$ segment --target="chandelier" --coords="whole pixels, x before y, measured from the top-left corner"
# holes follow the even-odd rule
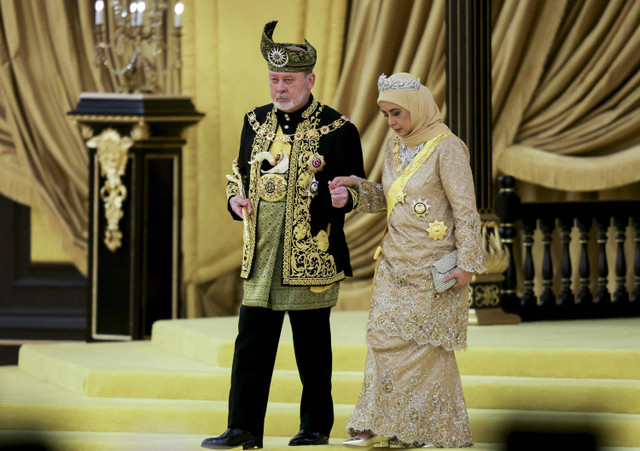
[[[95,5],[95,25],[94,29],[96,46],[95,62],[97,66],[104,65],[115,80],[116,88],[119,92],[130,93],[180,93],[181,57],[180,53],[181,21],[184,8],[182,1],[166,0],[149,0],[145,1],[125,0],[96,0]]]

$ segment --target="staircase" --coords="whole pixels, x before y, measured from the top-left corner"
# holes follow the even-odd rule
[[[0,445],[39,442],[51,450],[197,450],[203,438],[221,433],[226,429],[229,377],[238,318],[231,317],[156,322],[150,342],[31,344],[21,347],[19,365],[0,367]],[[602,451],[640,449],[640,318],[528,323],[513,325],[469,327],[469,349],[457,354],[476,450],[502,450],[510,431],[523,431],[564,434],[586,432],[593,435]],[[339,448],[346,435],[345,426],[360,391],[366,351],[363,339],[367,312],[334,312],[332,316],[334,359],[333,389],[336,420],[329,445],[311,447],[316,451]],[[288,449],[287,442],[298,430],[298,404],[301,388],[295,364],[289,326],[285,324],[273,379],[265,429],[266,449]]]

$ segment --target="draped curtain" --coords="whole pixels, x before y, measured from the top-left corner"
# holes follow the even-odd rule
[[[92,3],[80,0],[41,1],[37,0],[0,0],[0,193],[16,201],[40,209],[47,219],[50,227],[76,266],[85,274],[87,265],[88,154],[76,127],[66,118],[66,113],[73,109],[83,91],[105,90],[99,71],[93,66]]]
[[[640,70],[640,2],[632,0],[588,1],[517,1],[496,2],[498,13],[492,36],[493,64],[493,138],[494,170],[513,175],[524,183],[517,190],[524,200],[640,198]]]
[[[366,0],[353,2],[348,29],[344,63],[333,103],[337,109],[349,115],[360,131],[364,153],[365,169],[369,179],[379,181],[381,177],[385,143],[391,133],[377,106],[377,78],[383,73],[409,72],[419,77],[430,89],[437,103],[445,114],[446,84],[446,44],[445,13],[446,3],[440,0],[399,2]],[[336,308],[347,310],[368,308],[371,291],[371,280],[374,269],[373,254],[381,239],[385,224],[385,215],[351,213],[346,218],[345,231],[350,248],[354,277],[342,283],[339,301]]]

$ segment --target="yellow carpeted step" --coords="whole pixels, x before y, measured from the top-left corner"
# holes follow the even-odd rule
[[[50,451],[96,451],[107,450],[130,451],[177,451],[202,450],[200,444],[205,436],[197,434],[107,433],[103,432],[53,431],[39,432],[35,433],[22,431],[0,431],[0,449],[10,449],[9,446],[15,446],[21,444],[42,444]],[[291,437],[264,437],[264,449],[274,451],[290,451],[293,449],[287,445]],[[328,445],[296,447],[297,451],[321,451],[342,449],[342,438],[330,438]],[[502,451],[504,445],[476,443],[472,450],[485,451]],[[600,448],[600,451],[630,451],[630,448]]]
[[[228,368],[216,367],[184,357],[168,353],[152,347],[150,341],[134,341],[136,342],[103,343],[26,344],[21,347],[19,357],[19,366],[22,371],[33,376],[55,384],[73,392],[90,396],[188,399],[223,400],[228,396],[230,373]]]
[[[601,379],[629,379],[640,380],[640,333],[640,318],[523,323],[517,325],[473,326],[468,329],[468,350],[457,353],[461,374],[533,377],[547,377]],[[152,340],[153,345],[165,351],[214,365],[231,367],[233,352],[233,341],[237,332],[237,317],[223,317],[192,320],[159,321],[154,324]],[[331,315],[334,364],[335,371],[363,371],[366,354],[364,343],[367,312],[338,312]],[[276,368],[296,370],[289,325],[285,321]]]
[[[216,366],[231,367],[233,356],[234,342],[237,332],[238,317],[220,317],[182,320],[158,321],[154,323],[152,333],[152,344],[159,349]],[[336,312],[331,315],[334,371],[363,371],[366,355],[365,336],[366,312]],[[297,370],[294,353],[290,326],[285,319],[276,361],[276,368],[281,369]]]
[[[25,374],[16,367],[0,367],[0,408],[1,428],[9,430],[132,432],[212,435],[222,432],[226,427],[227,403],[223,401],[171,400],[107,398],[93,398],[73,393]],[[640,414],[584,413],[475,409],[468,409],[475,441],[486,443],[497,443],[503,441],[507,431],[517,428],[534,428],[551,431],[569,431],[586,430],[596,432],[601,446],[640,447]],[[297,432],[299,420],[299,409],[296,403],[269,403],[265,428],[266,436],[290,437]],[[333,431],[333,437],[344,437],[346,424],[353,405],[336,404],[335,409],[336,419]]]
[[[122,439],[122,448],[106,445],[103,449],[127,449],[124,444],[141,437],[149,438],[170,433],[173,440],[185,435],[190,448],[194,436],[197,449],[201,438],[222,432],[226,426],[229,374],[238,317],[195,320],[162,321],[155,324],[152,342],[28,345],[21,348],[20,367],[0,367],[0,430],[43,430],[57,438],[62,449],[101,449],[97,447],[73,448],[73,443],[115,443]],[[574,321],[524,324],[509,326],[478,326],[469,328],[469,350],[457,353],[475,441],[489,444],[503,442],[509,430],[590,431],[597,435],[600,445],[612,447],[640,447],[640,333],[640,318],[588,321]],[[340,439],[360,390],[366,350],[364,343],[367,312],[333,312],[332,317],[334,360],[334,392],[336,420],[332,435]],[[285,444],[298,428],[300,386],[292,348],[290,328],[286,323],[283,330],[265,426],[267,435],[276,437],[275,447]]]
[[[230,370],[209,365],[156,349],[148,342],[126,342],[122,343],[82,343],[26,345],[20,350],[20,369],[26,373],[76,393],[100,397],[147,398],[227,401],[230,379]],[[609,380],[511,377],[462,375],[462,380],[468,407],[474,408],[629,413],[640,414],[640,380]],[[302,387],[296,370],[275,370],[269,401],[298,403]],[[356,404],[363,378],[362,372],[336,371],[333,376],[333,392],[337,404]]]
[[[640,380],[536,378],[495,376],[482,376],[462,375],[462,381],[464,394],[468,407],[477,409],[532,410],[566,412],[601,412],[635,414],[640,414]]]

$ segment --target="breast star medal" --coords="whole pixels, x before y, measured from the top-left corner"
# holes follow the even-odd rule
[[[398,203],[405,203],[405,199],[407,195],[407,194],[401,191],[400,191],[396,193],[396,199]]]
[[[429,227],[427,230],[430,238],[434,240],[440,240],[444,238],[447,234],[448,227],[444,225],[444,223],[436,220],[436,221],[429,223]]]
[[[420,217],[425,217],[428,213],[430,206],[427,202],[421,199],[419,199],[413,202],[413,209],[415,214]]]
[[[322,170],[325,164],[324,156],[319,154],[320,153],[316,153],[312,155],[308,159],[307,163],[309,167],[309,168],[312,172],[316,173]]]

